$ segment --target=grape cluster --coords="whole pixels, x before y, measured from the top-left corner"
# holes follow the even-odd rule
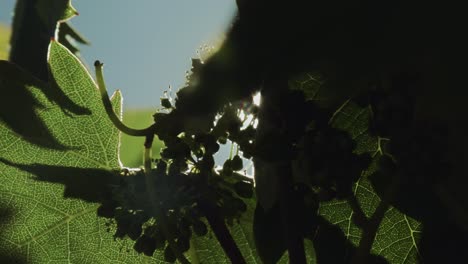
[[[413,35],[418,19],[406,18],[417,6],[381,9],[367,1],[365,5],[335,5],[325,1],[304,1],[292,5],[262,1],[238,1],[239,13],[219,51],[204,63],[200,60],[192,59],[192,74],[173,102],[168,97],[160,100],[165,111],[154,114],[154,132],[165,145],[160,159],[153,161],[150,169],[123,179],[120,185],[115,187],[110,199],[98,210],[101,215],[114,218],[117,224],[116,237],[128,236],[135,241],[135,250],[151,256],[156,249],[164,250],[165,260],[172,262],[189,248],[191,235],[206,235],[209,231],[218,232],[212,223],[217,219],[231,224],[247,210],[248,199],[254,196],[253,181],[240,173],[244,166],[244,158],[254,158],[256,171],[256,187],[258,202],[254,220],[255,239],[269,247],[256,246],[261,258],[279,253],[278,260],[286,249],[291,260],[299,258],[293,244],[305,236],[315,238],[317,225],[322,225],[320,236],[326,236],[327,244],[314,239],[315,252],[319,263],[325,255],[323,248],[347,240],[336,227],[318,220],[319,201],[347,198],[352,195],[352,187],[372,161],[368,154],[357,154],[356,143],[347,132],[335,128],[329,119],[344,97],[348,98],[360,85],[381,76],[387,77],[395,69],[429,69],[438,64],[430,57],[433,50],[413,53],[423,43],[418,39],[426,33]],[[377,169],[388,174],[370,179],[379,193],[379,182],[397,177],[402,191],[398,195],[406,201],[418,201],[411,208],[419,207],[423,200],[415,190],[430,186],[441,175],[448,172],[443,147],[433,136],[432,128],[418,128],[413,124],[414,98],[414,76],[402,75],[391,79],[390,90],[378,89],[365,92],[364,106],[372,109],[371,135],[392,140],[386,146],[391,155],[382,156]],[[326,91],[323,96],[317,87],[305,87],[305,81],[296,89],[287,86],[290,77],[305,70],[317,72],[325,77],[318,80],[319,86],[326,80]],[[220,169],[216,167],[214,157],[222,145],[232,141],[238,148]],[[250,97],[257,89],[262,89],[262,107],[256,107]],[[258,116],[258,129],[255,121],[246,125],[243,116]],[[390,23],[401,14],[410,23]],[[380,198],[384,199],[390,183],[384,182]],[[355,251],[350,242],[346,247],[346,255]],[[270,205],[262,204],[262,187],[268,195],[263,195]],[[312,16],[308,15],[312,9],[324,11]],[[267,242],[285,244],[272,248]],[[302,38],[312,33],[320,38]],[[381,51],[388,51],[389,56],[380,56]],[[398,209],[408,208],[396,202]],[[304,248],[301,240],[295,248]],[[307,74],[307,82],[315,78]],[[146,185],[149,176],[153,185]],[[409,40],[401,46],[401,39]],[[421,61],[434,65],[424,66]]]
[[[209,165],[206,164],[206,158],[201,159],[190,171],[186,171],[188,166],[176,161],[167,161],[163,158],[156,161],[157,167],[150,172],[154,179],[154,190],[159,198],[156,202],[158,206],[157,211],[148,204],[147,192],[142,173],[126,177],[119,186],[114,187],[113,200],[104,204],[99,210],[101,216],[113,218],[117,227],[115,237],[122,238],[126,236],[136,241],[134,249],[151,257],[156,249],[163,249],[166,260],[171,262],[175,261],[175,254],[167,241],[169,239],[163,229],[171,234],[180,252],[186,252],[190,246],[189,242],[193,233],[199,236],[205,236],[208,232],[206,220],[212,212],[205,210],[206,206],[216,208],[217,214],[225,221],[231,223],[247,210],[247,205],[243,200],[253,197],[253,187],[252,180],[235,171],[239,166],[240,157],[236,156],[230,162],[236,166],[224,169],[218,173],[211,166],[211,173],[207,174]],[[168,226],[160,225],[161,217],[166,219]]]
[[[206,236],[212,219],[221,219],[222,224],[226,223],[233,224],[247,209],[246,199],[254,197],[253,180],[240,172],[245,167],[240,153],[226,160],[222,168],[216,168],[213,155],[219,151],[221,144],[226,144],[227,140],[236,141],[242,150],[248,153],[252,149],[255,130],[251,123],[244,127],[244,122],[239,117],[240,111],[249,114],[255,111],[250,102],[226,105],[218,115],[217,120],[213,120],[210,131],[185,129],[183,121],[180,128],[171,120],[179,115],[176,109],[168,113],[159,112],[154,116],[158,121],[157,135],[163,140],[165,145],[160,154],[161,158],[152,161],[150,171],[134,171],[122,177],[120,184],[113,187],[111,198],[100,207],[100,215],[114,219],[117,227],[115,237],[122,238],[126,236],[136,241],[133,249],[150,257],[156,249],[164,250],[165,261],[175,262],[177,254],[189,250],[191,235]],[[162,103],[165,108],[172,107],[171,102],[164,99]],[[149,201],[149,192],[153,192],[156,201]],[[151,177],[152,185],[148,186],[145,177]]]

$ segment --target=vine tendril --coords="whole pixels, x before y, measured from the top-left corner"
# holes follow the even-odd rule
[[[107,92],[105,82],[103,76],[103,71],[102,69],[104,64],[97,60],[94,63],[97,83],[101,96],[102,101],[104,105],[107,115],[114,125],[116,127],[122,132],[128,135],[133,136],[146,136],[150,134],[154,134],[154,124],[144,129],[137,129],[131,128],[127,126],[120,120],[112,109],[112,105]]]

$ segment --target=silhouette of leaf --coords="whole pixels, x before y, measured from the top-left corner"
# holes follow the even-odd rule
[[[71,4],[71,0],[58,0],[54,1],[42,0],[38,0],[36,4],[36,8],[39,15],[43,21],[44,24],[49,25],[49,23],[56,23],[56,21],[65,21],[79,14],[77,11]]]
[[[77,44],[81,44],[88,45],[91,43],[86,39],[79,33],[67,22],[64,22],[59,24],[58,35],[58,41],[74,54],[76,55],[78,54],[80,50]]]
[[[71,0],[56,0],[52,1],[46,0],[36,0],[32,1],[24,0],[18,0],[14,11],[13,30],[10,42],[11,46],[11,50],[9,56],[9,61],[18,65],[39,79],[48,82],[47,55],[47,50],[50,39],[55,37],[58,22],[64,22],[79,13],[71,6]]]

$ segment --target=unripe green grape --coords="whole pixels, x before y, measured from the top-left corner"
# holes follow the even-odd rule
[[[155,246],[157,249],[161,249],[164,248],[164,247],[166,243],[166,239],[164,235],[163,236],[162,232],[160,232],[156,234],[154,238],[155,240]]]
[[[237,171],[242,169],[243,168],[243,164],[242,160],[239,155],[235,155],[232,160],[231,163],[231,168],[233,171]]]
[[[144,253],[147,256],[152,256],[154,252],[156,249],[156,243],[155,239],[147,235],[144,235],[137,239],[137,240],[134,245],[134,249],[138,252],[140,253]]]
[[[190,225],[189,221],[185,218],[182,218],[180,222],[179,223],[178,227],[178,232],[179,232],[181,237],[185,237],[190,238],[191,236],[191,232]]]
[[[189,250],[190,248],[190,239],[186,237],[183,236],[178,238],[176,244],[180,251],[185,252]]]
[[[227,143],[227,135],[226,135],[219,137],[218,140],[219,143],[224,145],[225,144]]]
[[[157,172],[161,174],[165,174],[167,169],[167,164],[166,162],[162,160],[158,160],[157,163],[156,168]]]
[[[232,161],[228,159],[224,162],[223,167],[222,173],[227,176],[230,176],[232,173],[233,172],[232,167]]]
[[[220,147],[218,143],[216,143],[216,141],[211,143],[210,144],[205,146],[205,149],[206,153],[211,154],[213,154],[219,151]]]
[[[208,233],[208,229],[206,225],[203,221],[199,220],[196,220],[193,224],[193,229],[194,233],[198,236],[204,236]]]
[[[161,98],[161,104],[164,108],[168,108],[166,109],[172,108],[172,105],[169,99],[167,98]]]
[[[209,170],[210,170],[214,167],[215,163],[213,156],[209,155],[204,155],[203,159],[201,163],[202,167],[202,169]]]
[[[243,137],[250,139],[254,138],[256,133],[256,129],[251,125],[249,126],[243,130],[242,129],[242,133]]]
[[[252,184],[243,181],[239,181],[234,184],[234,189],[235,191],[240,197],[245,198],[252,198],[253,194],[253,188]]]
[[[162,158],[167,159],[174,159],[176,156],[177,155],[175,151],[173,150],[175,149],[166,148],[165,149],[164,148],[160,154]]]
[[[132,222],[129,227],[128,232],[128,236],[133,240],[135,240],[140,237],[140,236],[142,232],[142,228],[141,223],[137,222]]]
[[[164,260],[168,262],[171,262],[172,263],[176,261],[176,256],[173,251],[169,246],[170,245],[167,245],[164,251]]]
[[[244,201],[240,200],[242,199],[235,198],[232,200],[233,206],[236,210],[242,211],[240,212],[245,212],[247,210],[247,206]]]
[[[205,153],[210,154],[216,153],[219,149],[220,148],[217,142],[216,143],[216,139],[213,135],[209,134],[204,134],[202,135],[197,135],[195,139],[196,142],[201,144],[204,146],[205,152]]]

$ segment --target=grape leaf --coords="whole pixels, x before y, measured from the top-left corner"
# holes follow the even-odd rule
[[[35,262],[51,261],[81,263],[121,263],[164,262],[163,251],[155,251],[152,258],[136,253],[133,248],[134,242],[129,239],[114,240],[115,225],[102,218],[97,218],[96,213],[103,189],[110,183],[117,183],[119,177],[115,171],[121,168],[119,157],[119,133],[108,119],[100,99],[99,93],[88,72],[75,56],[58,42],[52,42],[50,47],[49,62],[51,73],[58,85],[73,102],[89,108],[91,115],[69,115],[32,85],[30,88],[32,95],[42,107],[36,111],[57,141],[70,148],[66,150],[55,150],[32,143],[13,131],[4,124],[0,124],[0,134],[2,138],[0,145],[0,213],[0,260],[8,262],[20,261]],[[229,263],[227,258],[216,239],[208,236],[193,239],[188,256],[194,263]],[[247,214],[230,228],[241,250],[249,263],[259,263],[253,242],[251,215]],[[113,97],[114,111],[119,113],[121,109],[121,98],[118,92]],[[250,200],[250,208],[255,205],[256,200]]]
[[[257,201],[255,197],[253,198],[244,200],[248,206],[246,211],[240,218],[238,222],[235,221],[232,226],[229,226],[231,233],[247,263],[258,264],[262,263],[256,249],[253,231],[253,221],[255,208]],[[206,264],[213,263],[231,263],[225,256],[219,243],[215,238],[211,230],[205,237],[194,237],[189,255],[190,260],[194,263],[202,263]],[[315,253],[311,241],[305,239],[306,256],[309,263],[316,263],[315,258]],[[278,262],[278,264],[289,263],[288,253],[286,251]]]
[[[0,61],[0,88],[2,92],[2,97],[0,97],[0,119],[4,125],[8,127],[13,131],[27,140],[37,145],[55,149],[65,149],[66,147],[59,143],[51,133],[41,118],[37,115],[37,110],[44,107],[31,93],[31,87],[39,88],[43,91],[49,89],[47,84],[35,78],[29,73],[14,64],[7,61]]]
[[[304,73],[296,76],[290,79],[288,83],[288,87],[292,90],[299,90],[303,92],[306,99],[307,100],[315,101],[319,101],[324,100],[323,95],[320,94],[323,85],[325,81],[320,78],[320,75],[311,73]]]
[[[133,242],[129,240],[117,240],[113,238],[114,228],[111,224],[106,231],[106,219],[97,217],[96,212],[103,187],[117,178],[113,170],[121,167],[118,156],[119,134],[108,119],[100,99],[99,93],[91,77],[79,60],[60,44],[52,41],[49,50],[49,64],[51,72],[58,84],[72,101],[91,110],[91,115],[73,115],[64,113],[59,106],[47,100],[46,96],[32,86],[31,92],[35,98],[43,107],[37,110],[38,116],[42,119],[56,139],[64,145],[69,146],[71,150],[55,150],[38,146],[27,141],[0,122],[0,263],[21,262],[42,263],[47,262],[70,263],[121,263],[162,262],[163,257],[157,252],[152,258],[139,255],[132,248]],[[121,107],[121,95],[117,93],[113,96],[114,110],[119,114]]]
[[[232,236],[236,242],[243,256],[247,263],[261,263],[261,262],[256,251],[253,235],[253,225],[252,221],[256,203],[256,198],[243,200],[247,203],[247,210],[241,217],[238,222],[235,221],[232,226],[228,226]],[[189,254],[190,260],[194,263],[231,263],[225,255],[219,243],[216,239],[211,229],[210,229],[207,235],[202,237],[193,236],[192,247]]]
[[[347,101],[334,115],[330,122],[335,127],[349,132],[357,144],[356,153],[371,153],[373,161],[367,170],[363,172],[360,179],[354,184],[354,198],[343,201],[337,200],[321,204],[319,211],[322,216],[331,223],[340,227],[348,241],[357,248],[355,253],[348,252],[344,254],[355,254],[350,258],[356,258],[360,254],[365,254],[366,250],[373,254],[381,256],[391,263],[416,263],[420,258],[418,244],[422,227],[421,223],[405,215],[381,199],[374,190],[370,181],[369,177],[379,169],[379,160],[385,154],[385,144],[387,140],[373,136],[368,131],[370,118],[372,113],[370,107],[361,107],[351,101]],[[392,195],[393,190],[387,190],[387,195]]]

